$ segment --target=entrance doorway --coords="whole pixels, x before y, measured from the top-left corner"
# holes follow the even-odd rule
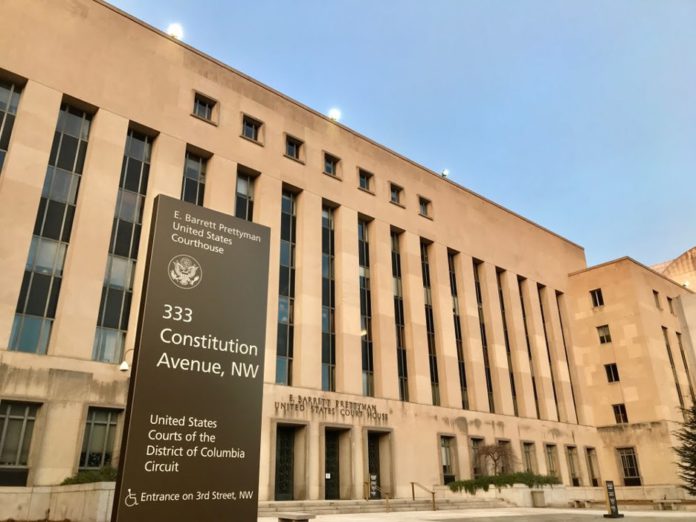
[[[307,454],[306,443],[306,425],[277,424],[275,436],[274,493],[274,499],[279,500],[305,500],[307,495],[306,458]]]
[[[366,479],[367,485],[366,491],[368,499],[379,499],[383,497],[383,493],[392,495],[392,478],[391,471],[392,467],[391,456],[391,451],[390,432],[375,431],[367,431],[367,475]]]
[[[340,499],[340,432],[336,430],[327,429],[325,433],[325,498],[328,500]]]

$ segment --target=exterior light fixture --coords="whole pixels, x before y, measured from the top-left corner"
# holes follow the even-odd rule
[[[119,371],[124,372],[125,372],[129,371],[130,367],[129,363],[127,362],[126,357],[128,353],[134,351],[134,349],[129,349],[124,353],[122,362],[120,363],[119,367]]]

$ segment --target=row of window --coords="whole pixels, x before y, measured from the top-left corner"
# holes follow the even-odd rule
[[[600,308],[604,306],[604,298],[601,287],[590,291],[590,297],[593,308]],[[661,302],[660,294],[657,290],[652,290],[653,297],[655,305],[658,309],[662,310],[663,308]],[[666,299],[668,306],[669,312],[674,315],[676,315],[674,309],[673,298],[667,296]]]

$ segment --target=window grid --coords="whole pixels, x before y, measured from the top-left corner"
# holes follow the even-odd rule
[[[197,93],[195,96],[193,113],[197,116],[208,121],[212,121],[213,111],[216,102],[205,97]]]
[[[296,246],[296,195],[289,191],[284,190],[282,194],[281,211],[280,257],[279,280],[279,294],[276,367],[276,384],[292,385],[294,339],[295,256]]]
[[[539,300],[540,310],[542,322],[542,327],[544,335],[544,339],[549,366],[554,404],[557,415],[557,419],[560,421],[565,420],[561,418],[556,384],[555,373],[551,353],[551,349],[548,336],[546,317],[544,309],[544,304],[543,295],[546,290],[545,286],[537,283],[537,289]]]
[[[668,335],[668,330],[666,327],[662,327],[663,335],[672,373],[677,394],[680,406],[683,409],[685,406],[684,400],[675,364]]]
[[[510,342],[506,314],[503,289],[502,286],[502,270],[496,270],[496,276],[497,286],[502,320],[504,337],[508,367],[514,413],[515,416],[519,416],[519,411],[516,391]]]
[[[122,360],[125,341],[130,314],[134,273],[137,260],[141,231],[143,210],[148,182],[152,139],[133,130],[129,130],[123,159],[119,189],[111,235],[105,278],[102,293],[92,356],[93,360],[112,363]]]
[[[590,294],[593,308],[595,308],[603,306],[604,304],[603,296],[601,288],[597,288],[590,291]]]
[[[610,383],[619,382],[620,380],[618,369],[617,365],[614,363],[604,365],[605,370],[608,382]]]
[[[693,386],[690,372],[686,357],[685,350],[683,345],[682,336],[680,332],[676,332],[677,339],[682,361],[684,366],[687,379],[689,386],[689,390],[692,402],[692,404],[696,404],[696,394]]]
[[[70,239],[73,220],[86,151],[91,117],[86,113],[64,104],[61,108],[55,133],[24,275],[17,306],[10,342],[10,350],[46,354],[56,309],[62,278],[62,269]]]
[[[21,93],[22,88],[13,83],[0,81],[0,172],[1,172],[9,145]]]
[[[359,278],[360,292],[361,336],[362,378],[363,394],[369,396],[374,396],[374,374],[373,351],[372,322],[370,276],[370,264],[368,230],[368,221],[359,218],[358,223]]]
[[[28,403],[9,401],[0,401],[0,467],[27,467],[34,426],[39,405]]]
[[[242,130],[242,134],[244,137],[256,142],[260,142],[260,132],[262,124],[261,122],[250,117],[245,115],[243,117]]]
[[[237,217],[251,222],[253,219],[254,193],[254,178],[251,176],[243,174],[238,171],[236,186],[236,195],[235,216]]]
[[[338,176],[338,166],[340,159],[328,153],[324,153],[324,173],[333,176]]]
[[[473,259],[473,267],[478,314],[484,362],[485,373],[487,392],[489,404],[489,411],[495,414],[495,405],[489,354],[483,305],[483,300],[480,279],[480,270],[483,262]]]
[[[614,404],[612,406],[615,418],[616,424],[627,424],[628,422],[627,410],[626,409],[625,404]]]
[[[640,486],[642,481],[641,481],[635,449],[632,447],[628,448],[617,448],[617,452],[621,463],[624,485],[627,486]]]
[[[92,469],[98,469],[112,465],[113,450],[118,416],[120,412],[117,410],[89,407],[84,434],[79,467],[81,470]]]
[[[525,335],[525,339],[529,361],[533,395],[535,406],[536,418],[540,419],[540,408],[537,388],[536,383],[534,364],[529,335],[529,331],[527,321],[526,307],[524,302],[522,285],[524,281],[524,279],[518,276],[518,288]]]
[[[595,448],[587,447],[586,450],[586,456],[589,479],[592,487],[596,487],[600,486],[600,482],[599,467],[597,453]]]
[[[363,169],[358,169],[359,187],[364,190],[371,192],[372,189],[371,184],[373,175]]]
[[[440,436],[440,451],[443,479],[443,484],[448,484],[456,479],[455,475],[453,454],[454,444],[454,437],[448,436]]]
[[[480,438],[476,438],[472,437],[470,440],[471,446],[471,454],[472,474],[472,478],[477,478],[485,475],[485,470],[483,467],[484,462],[483,462],[480,454],[480,450],[484,443],[484,439]]]
[[[399,205],[401,205],[401,202],[403,189],[397,185],[392,183],[390,186],[390,201]]]
[[[556,445],[552,444],[545,444],[545,453],[547,468],[547,475],[552,475],[558,477],[560,480],[560,472],[558,462],[558,456],[557,449]]]
[[[303,142],[297,139],[290,136],[286,136],[286,140],[285,155],[291,158],[299,161],[301,158],[301,149],[303,145]]]
[[[434,316],[432,304],[432,294],[430,278],[429,259],[428,255],[429,245],[421,240],[420,247],[422,275],[424,293],[426,328],[429,359],[429,365],[432,399],[433,405],[440,405],[440,395],[436,345]]]
[[[523,455],[523,459],[524,471],[528,473],[536,473],[536,459],[535,442],[522,442]]]
[[[206,159],[193,153],[187,151],[185,158],[184,178],[183,182],[181,199],[203,207],[206,177]]]
[[[334,209],[324,205],[322,209],[322,389],[326,391],[335,391],[336,351],[335,320],[335,276],[334,272],[335,254]]]
[[[566,453],[568,465],[568,470],[570,478],[570,482],[571,486],[576,487],[582,486],[582,482],[578,452],[576,446],[566,446]]]
[[[399,241],[400,239],[398,232],[391,231],[391,256],[393,283],[393,287],[397,352],[397,363],[399,387],[399,396],[401,401],[409,401],[408,378],[408,371],[407,356],[405,340],[405,320],[403,296],[402,284],[401,261]]]
[[[604,344],[611,343],[612,341],[609,326],[607,325],[602,325],[597,327],[597,330],[599,338],[600,344]]]
[[[457,352],[460,387],[463,409],[469,409],[469,403],[463,342],[458,293],[456,280],[455,253],[448,252],[448,261],[450,285],[452,300],[453,317]]]
[[[419,197],[419,212],[422,216],[429,217],[430,217],[430,213],[431,201],[423,197]]]

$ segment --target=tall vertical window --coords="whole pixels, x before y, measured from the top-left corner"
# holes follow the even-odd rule
[[[600,343],[601,344],[606,344],[612,342],[610,330],[608,325],[603,325],[596,327]]]
[[[373,352],[372,321],[370,277],[370,265],[368,231],[368,221],[359,218],[358,223],[359,278],[360,292],[361,333],[362,379],[363,394],[369,396],[374,396],[374,375]]]
[[[676,331],[676,335],[681,355],[681,357],[685,370],[689,387],[690,394],[693,404],[696,404],[696,395],[694,391],[689,368],[687,361],[681,333],[677,332]]]
[[[236,201],[235,216],[248,221],[253,221],[254,189],[254,178],[251,176],[243,173],[238,170],[236,188]]]
[[[424,292],[426,329],[429,359],[429,364],[432,399],[434,405],[440,405],[440,396],[435,334],[434,314],[433,313],[429,263],[428,252],[429,246],[426,242],[421,241],[420,245],[422,276]]]
[[[480,273],[482,262],[475,259],[473,261],[473,267],[477,305],[484,364],[487,392],[490,412],[495,414],[495,405],[491,370],[484,313],[482,292],[480,280]]]
[[[545,453],[547,469],[547,475],[552,475],[560,478],[560,472],[558,460],[557,446],[554,444],[545,444]]]
[[[475,437],[471,437],[470,441],[472,473],[472,478],[477,478],[485,475],[484,463],[480,451],[484,444],[484,439]]]
[[[181,200],[189,202],[203,207],[204,198],[206,175],[206,167],[207,159],[190,152],[186,152],[184,173]]]
[[[0,81],[0,173],[2,170],[5,156],[9,147],[9,143],[19,102],[21,92],[21,88],[15,84],[7,82]]]
[[[586,447],[586,458],[589,478],[591,486],[596,487],[600,486],[600,482],[599,466],[597,454],[596,449],[591,447]]]
[[[120,412],[117,410],[90,407],[88,412],[84,434],[82,448],[79,465],[80,469],[97,469],[112,465],[113,449],[118,416]]]
[[[532,388],[535,406],[536,417],[540,419],[540,410],[538,392],[537,390],[535,373],[533,356],[531,348],[527,318],[526,309],[523,296],[523,290],[522,286],[525,278],[518,276],[518,289],[520,297],[520,301],[525,335],[525,339],[527,350],[532,384]]]
[[[661,311],[662,307],[660,301],[659,292],[655,290],[653,290],[652,293],[653,293],[653,297],[655,304],[656,308],[660,309]]]
[[[455,438],[451,436],[440,436],[440,455],[442,471],[443,484],[448,484],[456,480],[454,460],[454,454]]]
[[[537,288],[539,299],[545,346],[550,370],[550,375],[555,408],[557,415],[557,419],[560,421],[565,420],[561,418],[557,392],[554,366],[551,354],[551,349],[548,336],[546,314],[545,314],[543,297],[546,287],[540,284],[537,284]]]
[[[677,371],[675,365],[670,343],[669,340],[668,331],[666,327],[662,327],[663,336],[670,364],[678,398],[681,408],[683,409],[685,405],[683,396],[681,388],[679,383]]]
[[[621,403],[612,405],[613,412],[615,417],[616,424],[624,424],[628,423],[628,418],[626,409],[625,404]]]
[[[503,270],[497,268],[496,272],[496,276],[503,328],[505,346],[509,372],[509,376],[514,412],[514,416],[519,416],[519,411],[516,391],[510,342],[506,314],[504,295],[502,285],[502,276]]]
[[[334,209],[325,205],[322,209],[322,389],[328,391],[335,391],[336,348],[335,327],[335,283],[334,264],[335,260],[334,231]]]
[[[87,113],[64,104],[60,111],[36,220],[13,325],[9,349],[42,354],[46,353],[56,309],[62,278],[62,273],[66,252],[69,245],[78,192],[86,153],[91,118]]]
[[[593,308],[600,307],[604,305],[604,301],[602,292],[601,288],[590,290],[590,294]]]
[[[395,319],[398,379],[400,400],[405,401],[409,401],[408,378],[408,369],[405,339],[405,319],[403,295],[400,251],[399,240],[399,232],[391,231],[391,254]]]
[[[640,486],[642,483],[639,470],[635,448],[630,447],[628,448],[617,448],[618,456],[621,464],[624,486]]]
[[[450,285],[452,300],[454,327],[457,353],[460,387],[463,409],[469,409],[469,403],[465,364],[462,332],[458,294],[456,279],[456,271],[455,258],[456,254],[452,252],[448,252],[448,261]]]
[[[34,426],[39,405],[28,403],[8,401],[0,401],[0,485],[15,486],[26,486],[28,460]]]
[[[102,293],[92,356],[94,360],[113,363],[120,361],[123,355],[123,351],[130,313],[134,273],[137,259],[142,223],[142,217],[149,175],[151,148],[151,138],[130,129],[127,137],[126,146],[122,165],[118,196],[115,211],[105,277]]]
[[[571,371],[569,355],[567,346],[562,311],[561,313],[562,305],[563,293],[558,291],[555,292],[556,298],[556,306],[558,313],[558,317],[560,329],[562,345],[564,350],[565,364],[568,375],[574,414],[577,421],[578,420],[577,409],[577,405],[572,371]]]
[[[277,337],[276,384],[292,385],[292,376],[294,337],[295,260],[296,238],[296,195],[290,191],[284,190],[282,194],[281,213],[280,260],[279,279],[279,299]]]
[[[523,468],[525,472],[530,473],[536,473],[537,466],[536,463],[536,457],[535,442],[523,442],[522,446]]]
[[[579,460],[578,451],[576,446],[566,446],[566,453],[571,486],[578,487],[582,485],[580,466]]]

